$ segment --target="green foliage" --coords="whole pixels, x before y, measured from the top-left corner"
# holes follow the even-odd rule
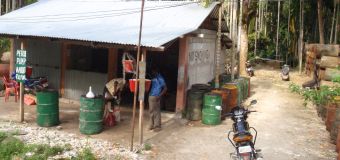
[[[2,135],[3,139],[0,144],[0,159],[3,160],[11,160],[13,156],[22,154],[23,152],[24,144],[20,140],[10,136],[6,135],[4,136],[3,132]],[[7,138],[4,138],[5,137]]]
[[[87,148],[83,149],[79,154],[78,152],[78,156],[71,159],[74,160],[95,160],[97,159],[93,153],[92,153],[90,148]]]
[[[315,89],[304,89],[299,86],[295,84],[291,83],[289,86],[290,91],[294,93],[297,93],[303,96],[306,104],[308,101],[313,103],[316,105],[324,105],[328,103],[329,102],[333,101],[334,97],[336,96],[340,96],[340,86],[331,87],[327,86],[321,86],[319,90]]]
[[[271,39],[267,36],[263,35],[265,34],[259,34],[257,40],[257,51],[256,56],[263,58],[274,58],[275,54],[275,43],[272,43]],[[255,58],[255,52],[254,54],[255,46],[255,33],[250,33],[248,39],[249,37],[249,59],[251,59]]]
[[[37,2],[37,0],[25,0],[25,5],[27,5]]]
[[[152,145],[148,143],[145,143],[144,146],[144,150],[147,151],[151,150],[152,149]]]
[[[47,159],[52,156],[56,155],[64,151],[63,147],[53,146],[55,147],[50,147],[49,145],[31,144],[25,144],[18,139],[12,136],[2,132],[0,132],[0,159],[3,160],[12,160],[14,156],[15,157],[20,157],[21,159],[28,160],[40,160]],[[25,154],[30,153],[32,154],[29,156]]]
[[[35,160],[44,159],[48,159],[48,157],[56,155],[62,153],[64,149],[60,147],[57,146],[51,147],[47,145],[26,145],[24,149],[24,153],[35,153],[31,156],[25,156],[25,154],[20,155],[23,157],[26,157],[23,159],[30,160]]]
[[[293,83],[290,83],[289,86],[290,91],[294,93],[300,94],[302,89],[301,88],[300,86]]]
[[[6,51],[9,51],[10,47],[10,40],[7,38],[0,38],[0,52],[1,54]]]

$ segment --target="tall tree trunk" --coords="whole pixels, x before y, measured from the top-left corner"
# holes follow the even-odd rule
[[[239,16],[239,20],[238,24],[239,22],[238,31],[238,41],[237,45],[238,43],[237,47],[237,51],[240,51],[241,41],[240,43],[241,37],[242,19],[243,18],[242,13],[243,15],[243,1],[240,1],[240,7]]]
[[[267,36],[267,22],[268,16],[267,18],[268,11],[267,13],[268,9],[268,2],[266,1],[265,15],[264,20],[265,18],[264,23],[264,35]]]
[[[257,54],[256,55],[257,51],[257,40],[258,36],[257,38],[258,28],[258,19],[259,19],[257,15],[255,18],[255,39],[254,50],[254,54],[255,58]]]
[[[334,26],[336,19],[337,13],[336,15],[337,9],[336,11],[337,5],[337,0],[334,0],[334,6],[332,19],[331,30],[329,43],[331,44],[333,41],[333,36]]]
[[[9,2],[11,1],[7,0],[6,1],[6,5],[5,3],[6,9],[6,11],[4,12],[8,13],[9,11]]]
[[[16,0],[12,0],[12,10],[13,12],[16,8]]]
[[[0,17],[2,14],[2,0],[0,0]]]
[[[242,15],[242,23],[240,33],[240,40],[241,38],[240,45],[240,65],[239,65],[240,67],[239,72],[240,70],[240,75],[245,76],[246,76],[246,66],[245,64],[247,60],[248,54],[248,12],[249,0],[244,0],[242,6],[243,4]]]
[[[278,11],[277,20],[277,24],[276,39],[276,55],[275,59],[278,60],[278,48],[279,36],[279,32],[280,18],[280,1],[278,1]]]
[[[303,2],[304,4],[303,0],[300,0],[300,22],[299,37],[299,46],[298,44],[299,48],[298,52],[299,54],[299,73],[302,74],[302,59],[303,43],[303,29],[304,21],[303,14],[304,16],[303,11]]]
[[[320,41],[318,41],[322,44],[326,43],[324,41],[324,24],[323,15],[323,11],[322,0],[318,0],[317,2],[318,6],[318,17],[319,31],[319,35]]]
[[[288,64],[288,56],[290,52],[290,19],[291,15],[290,17],[291,12],[290,7],[291,2],[290,2],[291,0],[288,1],[288,7],[289,5],[288,10],[288,16],[287,31],[287,48],[286,59],[285,63]]]
[[[334,42],[332,43],[337,44],[338,33],[339,27],[339,22],[338,24],[339,20],[339,16],[340,4],[338,4],[337,7],[337,14],[335,28],[335,35]]]
[[[231,34],[232,38],[232,60],[231,64],[232,62],[231,68],[232,80],[234,80],[235,76],[235,71],[234,69],[236,65],[236,61],[235,56],[236,56],[235,51],[236,53],[235,45],[237,41],[237,16],[236,16],[238,8],[238,3],[235,1],[233,1],[231,2],[233,6],[232,11],[232,36]]]

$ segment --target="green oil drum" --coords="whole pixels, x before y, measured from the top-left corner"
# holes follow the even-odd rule
[[[210,93],[205,93],[204,98],[203,104],[203,108],[214,109],[215,109],[216,106],[222,106],[222,98],[220,94],[214,93],[208,92]]]
[[[44,127],[48,127],[57,125],[60,123],[59,118],[59,95],[57,91],[53,91],[49,90],[50,91],[45,91],[37,92],[36,97],[37,95],[37,106],[36,110],[37,114],[37,118],[36,121],[39,126]]]
[[[247,99],[245,98],[249,97],[250,85],[249,87],[250,83],[250,79],[246,77],[240,77],[239,80],[242,84],[243,86],[243,92],[242,90],[243,94],[243,99]]]
[[[244,86],[241,80],[240,79],[236,79],[235,82],[235,83],[237,87],[238,93],[237,104],[239,105],[243,102],[244,98],[243,99],[244,95],[243,90],[244,90]]]
[[[208,125],[217,125],[221,123],[221,110],[207,108],[203,108],[202,113],[202,123]]]
[[[223,84],[231,82],[231,74],[224,74],[226,73],[220,75],[221,86],[222,84],[223,86]]]
[[[100,133],[103,129],[103,122],[104,106],[104,102],[102,97],[94,98],[87,98],[82,96],[80,99],[80,103],[81,103],[80,107],[79,124],[79,128],[81,133],[89,135],[94,134]]]
[[[222,98],[220,94],[214,93],[206,93],[204,96],[203,104],[202,117],[202,122],[203,124],[212,125],[216,125],[221,123],[221,110],[216,109],[216,106],[218,106],[222,107]]]
[[[187,102],[187,107],[186,105],[187,110],[186,115],[187,119],[192,120],[201,120],[202,111],[203,101],[203,97],[205,92],[203,90],[191,89],[188,91]]]

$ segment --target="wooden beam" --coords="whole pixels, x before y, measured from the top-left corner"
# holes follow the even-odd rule
[[[179,38],[179,54],[178,73],[177,87],[176,104],[176,113],[180,113],[184,110],[186,102],[186,94],[188,75],[187,71],[188,69],[188,43],[189,37]]]
[[[116,48],[109,48],[108,55],[108,70],[107,75],[108,73],[107,77],[108,75],[108,81],[112,79],[117,77],[117,63],[119,63],[118,60],[118,49]]]
[[[62,43],[61,56],[61,61],[60,78],[60,96],[63,97],[64,97],[65,93],[65,78],[66,80],[65,76],[68,62],[68,44],[66,43]]]

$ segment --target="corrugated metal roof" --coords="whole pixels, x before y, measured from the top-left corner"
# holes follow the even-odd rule
[[[46,37],[97,42],[131,45],[136,45],[138,41],[139,22],[141,2],[137,1],[98,0],[40,0],[40,1],[0,17],[0,34],[7,35]],[[209,8],[204,8],[196,2],[180,1],[146,1],[143,26],[142,41],[142,46],[153,47],[159,47],[172,40],[180,36],[196,30],[214,9],[218,3],[214,2]]]

